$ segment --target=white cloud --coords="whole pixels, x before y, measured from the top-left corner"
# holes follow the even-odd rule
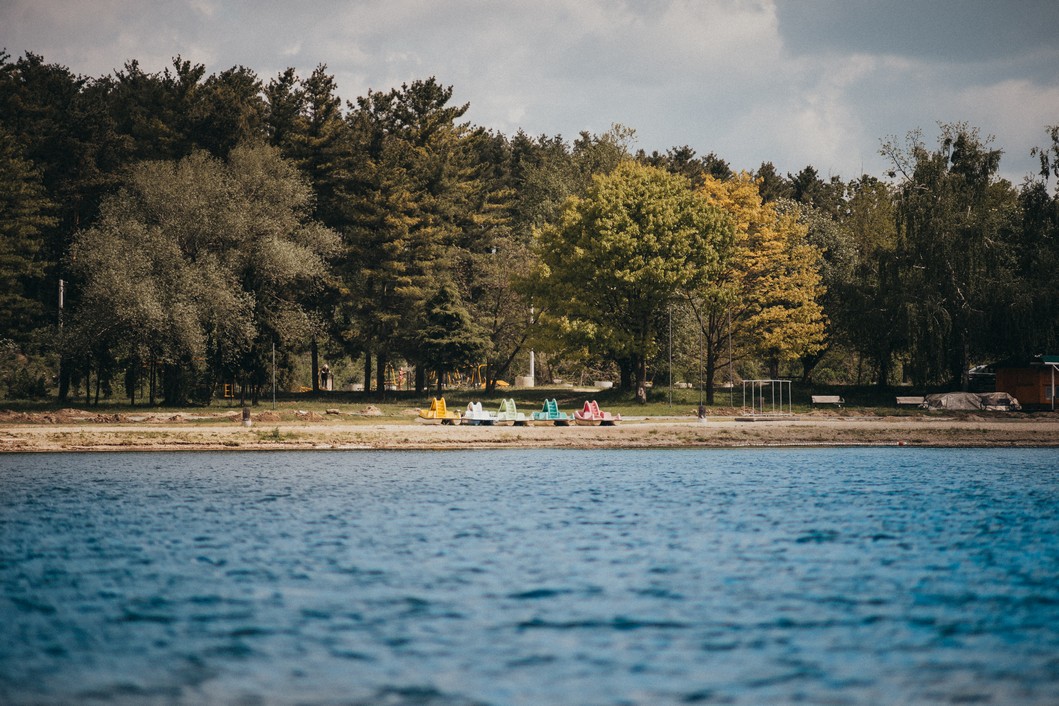
[[[1002,148],[1004,152],[1001,162],[1001,172],[1016,185],[1031,172],[1036,171],[1028,153],[1033,146],[1047,146],[1046,126],[1059,124],[1059,86],[1043,86],[1026,80],[1012,79],[989,85],[973,86],[959,91],[953,100],[954,112],[981,129],[981,134],[995,136],[994,146]]]
[[[737,168],[753,168],[768,159],[787,172],[812,164],[821,172],[853,176],[863,168],[880,174],[879,139],[920,127],[931,138],[936,121],[965,120],[997,135],[997,144],[1006,151],[1004,169],[1024,173],[1029,148],[1043,140],[1043,125],[1059,123],[1059,79],[1054,71],[1059,55],[1054,33],[1029,32],[1026,17],[997,28],[988,51],[976,56],[947,40],[933,47],[922,31],[904,43],[874,37],[879,22],[892,22],[880,11],[863,12],[842,2],[780,3],[769,0],[547,0],[515,2],[488,0],[324,0],[312,3],[224,0],[1,0],[0,43],[16,56],[28,49],[89,76],[105,75],[136,58],[147,72],[162,70],[177,53],[216,72],[241,63],[267,81],[292,63],[303,77],[323,62],[335,76],[344,100],[432,75],[455,88],[455,101],[472,103],[468,119],[509,134],[522,127],[528,132],[575,136],[580,130],[603,131],[616,121],[637,129],[640,147],[650,150],[688,144],[701,153],[714,151]],[[949,32],[974,37],[991,36],[974,13],[941,13],[907,3],[904,11],[926,23],[945,20]],[[1005,22],[1004,12],[984,13],[993,25]],[[1037,2],[1027,12],[1052,13]],[[1025,51],[1017,42],[1027,35]]]

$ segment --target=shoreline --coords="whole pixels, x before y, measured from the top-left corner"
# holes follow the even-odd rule
[[[766,448],[889,446],[973,448],[1026,447],[1059,448],[1059,415],[1023,417],[946,416],[855,417],[808,415],[781,419],[738,421],[732,418],[678,418],[630,420],[613,427],[514,427],[421,425],[410,421],[361,421],[354,423],[329,420],[289,422],[256,421],[250,428],[228,417],[207,424],[102,420],[78,423],[0,423],[0,453],[39,453],[133,451],[402,450],[511,449]]]

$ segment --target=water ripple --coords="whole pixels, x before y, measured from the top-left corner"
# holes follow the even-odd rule
[[[519,451],[432,453],[2,455],[0,468],[0,704],[40,704],[440,705],[573,704],[1053,704],[1059,685],[1059,457],[1055,450],[927,450],[906,448],[761,451]]]

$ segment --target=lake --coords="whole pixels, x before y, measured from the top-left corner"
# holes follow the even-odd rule
[[[903,449],[175,453],[1,455],[0,463],[0,704],[362,704],[443,706],[473,704],[1055,704],[1059,690],[1059,451],[1052,449]]]

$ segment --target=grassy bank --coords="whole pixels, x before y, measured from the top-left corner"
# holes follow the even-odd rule
[[[698,389],[655,388],[650,390],[647,404],[638,404],[631,392],[564,386],[530,388],[502,388],[488,396],[482,390],[464,389],[447,390],[444,395],[449,409],[463,409],[470,401],[481,401],[486,408],[497,407],[503,398],[512,397],[522,411],[530,412],[541,408],[545,399],[555,398],[563,411],[572,412],[592,398],[609,411],[628,417],[694,417],[701,398]],[[278,419],[297,419],[299,412],[326,418],[329,409],[347,420],[362,417],[376,421],[397,421],[410,419],[416,409],[429,407],[434,391],[421,395],[410,392],[371,393],[336,391],[315,393],[279,393],[274,407],[271,396],[250,407],[253,415],[276,415]],[[826,414],[836,416],[912,416],[938,414],[911,407],[898,407],[895,402],[896,395],[926,394],[937,390],[913,390],[906,388],[834,387],[793,384],[791,388],[794,414]],[[167,407],[142,404],[130,405],[125,400],[107,399],[97,405],[75,398],[61,404],[54,399],[41,401],[0,400],[0,409],[33,414],[53,414],[70,408],[98,416],[137,417],[147,415],[181,415],[188,421],[206,423],[220,415],[240,412],[239,400],[215,400],[210,406]],[[716,389],[714,405],[706,405],[708,416],[736,416],[743,407],[742,388],[737,386],[735,390]],[[815,409],[810,403],[810,395],[839,395],[846,401],[842,408],[828,405]]]
[[[679,408],[681,413],[690,413],[699,403],[698,391],[674,390],[671,406],[667,390],[654,390],[647,405],[638,404],[631,394],[619,391],[561,386],[529,388],[504,388],[488,395],[482,390],[466,389],[446,390],[443,394],[449,407],[464,406],[471,401],[481,401],[485,406],[498,405],[503,398],[514,398],[521,409],[539,408],[545,399],[556,398],[562,408],[580,407],[586,400],[595,399],[602,405],[613,406],[640,414],[669,414],[671,410]],[[399,416],[408,409],[428,406],[436,393],[432,390],[420,395],[407,391],[388,391],[384,394],[342,391],[311,393],[278,393],[274,409],[281,411],[298,409],[319,412],[336,407],[346,411],[371,407],[379,409],[386,416]],[[82,398],[69,398],[63,404],[54,399],[40,400],[0,400],[0,408],[23,412],[52,412],[67,408],[113,414],[127,414],[168,412],[193,414],[197,411],[218,412],[241,409],[239,399],[217,399],[207,406],[170,407],[140,403],[131,406],[127,400],[104,399],[97,405]],[[250,407],[255,413],[273,410],[273,400],[269,397]],[[717,407],[728,406],[729,397],[726,392],[722,399],[719,394]]]

